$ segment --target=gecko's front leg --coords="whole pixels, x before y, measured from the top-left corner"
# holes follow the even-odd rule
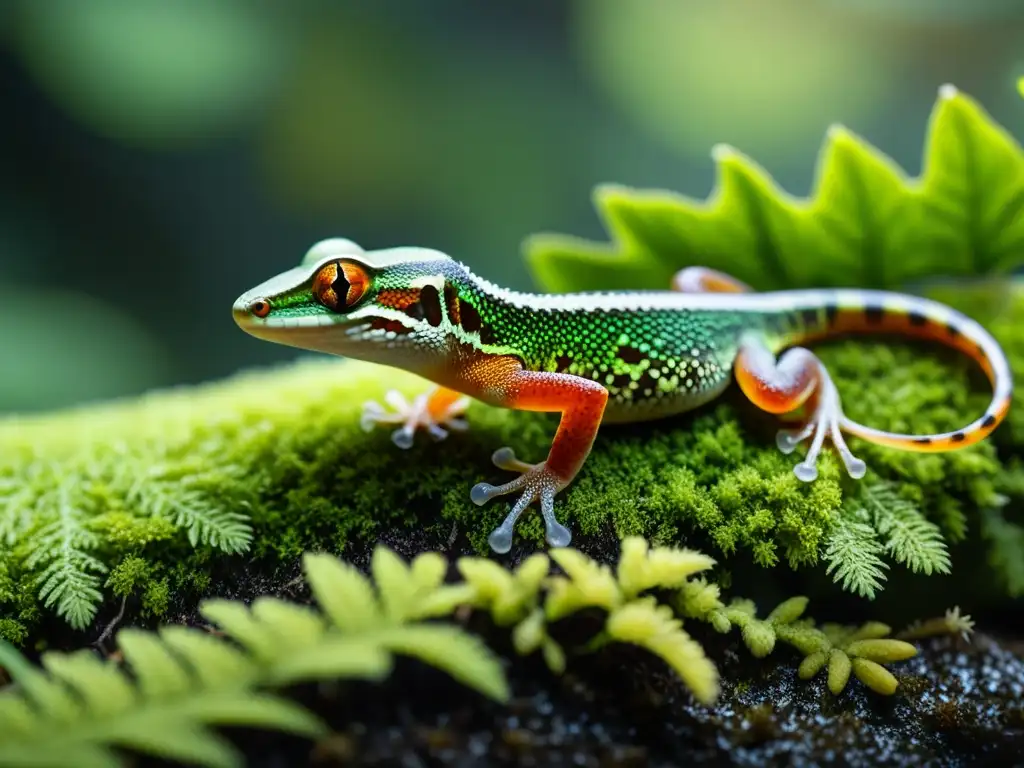
[[[480,483],[473,487],[470,497],[475,504],[482,505],[497,496],[520,492],[520,496],[505,519],[490,535],[488,540],[491,547],[497,554],[510,551],[516,521],[532,503],[538,503],[544,520],[546,541],[552,546],[567,546],[572,538],[569,530],[558,522],[554,513],[555,495],[571,483],[588,456],[600,425],[608,398],[608,391],[597,382],[567,374],[527,371],[516,364],[502,366],[501,380],[491,384],[504,406],[520,410],[561,413],[561,419],[547,458],[538,464],[528,464],[517,459],[510,447],[499,448],[491,458],[498,468],[520,473],[519,477],[501,486]]]
[[[374,400],[364,403],[361,424],[364,431],[369,431],[378,425],[401,425],[391,433],[392,440],[399,448],[408,449],[412,447],[416,430],[423,428],[435,440],[441,440],[448,436],[448,430],[463,431],[469,427],[462,417],[469,404],[470,399],[458,392],[444,387],[435,387],[410,401],[396,390],[387,391],[384,401],[393,408],[389,412]]]

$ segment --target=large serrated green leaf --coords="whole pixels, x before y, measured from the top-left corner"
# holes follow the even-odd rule
[[[911,179],[889,158],[843,127],[833,125],[818,156],[815,185],[809,198],[794,198],[780,189],[765,170],[733,148],[719,145],[713,149],[717,172],[715,187],[705,201],[665,191],[602,185],[595,193],[595,203],[612,240],[608,244],[544,232],[526,239],[524,248],[533,276],[542,289],[555,292],[620,289],[667,289],[675,272],[687,266],[706,266],[724,271],[762,291],[806,287],[849,286],[896,289],[928,277],[1005,273],[1024,263],[1024,155],[1019,144],[975,102],[951,86],[944,86],[930,118],[922,178]]]
[[[951,85],[941,88],[938,104],[933,114],[920,193],[923,204],[922,229],[934,266],[946,266],[943,275],[982,274],[1010,269],[1024,261],[1024,154],[1019,144],[1006,130],[994,123],[980,105],[961,94]]]
[[[814,265],[807,282],[822,286],[849,285],[876,286],[891,285],[899,270],[899,262],[908,255],[906,245],[917,209],[903,172],[891,159],[845,128],[834,125],[828,132],[818,167],[812,210],[816,222],[824,231],[824,252],[816,257],[808,253],[807,261]]]

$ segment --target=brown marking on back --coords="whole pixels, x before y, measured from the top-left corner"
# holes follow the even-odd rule
[[[640,350],[631,346],[623,346],[618,349],[618,357],[623,361],[629,364],[637,364],[646,359],[646,355]]]
[[[452,326],[459,326],[461,323],[461,303],[456,289],[451,285],[446,282],[444,290],[445,305],[448,319]]]
[[[440,296],[436,287],[428,284],[421,289],[419,302],[422,307],[423,313],[427,321],[431,326],[436,327],[441,324],[443,312],[440,301]]]

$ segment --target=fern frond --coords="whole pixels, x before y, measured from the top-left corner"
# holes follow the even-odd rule
[[[9,645],[0,646],[0,662],[19,684],[0,693],[0,766],[123,765],[114,748],[125,748],[165,759],[216,767],[241,765],[241,755],[212,728],[218,725],[243,725],[317,737],[326,729],[311,713],[266,690],[301,682],[345,678],[379,680],[391,672],[394,653],[415,657],[450,674],[454,679],[500,702],[509,699],[509,689],[499,662],[482,641],[453,626],[417,623],[411,618],[422,611],[417,602],[442,592],[446,561],[438,554],[423,555],[408,565],[380,546],[371,560],[378,585],[351,566],[327,555],[306,555],[305,574],[321,610],[272,597],[259,597],[249,606],[231,600],[211,599],[200,605],[200,613],[217,627],[221,636],[184,627],[166,627],[154,633],[128,628],[118,633],[117,642],[126,663],[125,669],[88,651],[43,654],[41,670],[30,665]]]
[[[685,584],[690,576],[713,567],[716,560],[695,550],[660,547],[651,550],[646,540],[640,537],[631,536],[623,539],[617,571],[618,581],[624,595],[630,599],[649,589],[657,587],[665,589],[679,588]]]
[[[138,681],[134,681],[112,662],[103,660],[90,651],[44,654],[42,671],[31,667],[12,646],[0,643],[0,664],[9,670],[19,686],[0,693],[0,766],[121,766],[125,763],[114,749],[120,747],[163,758],[218,768],[242,765],[241,754],[210,728],[217,725],[243,725],[275,729],[309,737],[321,736],[327,729],[317,718],[294,704],[268,693],[251,690],[213,671],[219,658],[217,654],[192,655],[187,662],[174,656],[156,640],[138,642],[139,633],[129,632],[127,657]],[[208,674],[193,685],[189,674],[206,669]],[[162,681],[157,669],[170,673],[170,684]],[[207,637],[208,642],[227,647],[227,641]],[[212,679],[224,681],[220,688],[209,684]],[[156,668],[144,671],[155,658]]]
[[[938,526],[926,518],[914,504],[899,496],[891,484],[880,482],[867,485],[862,489],[861,497],[866,509],[873,517],[876,530],[885,542],[885,550],[895,560],[907,566],[913,572],[946,574],[950,572],[950,560],[945,540]]]
[[[623,593],[610,568],[593,560],[577,550],[562,548],[550,551],[550,556],[566,573],[568,577],[554,576],[549,581],[545,609],[547,620],[552,621],[587,607],[598,607],[609,611],[620,605],[624,599]]]
[[[682,622],[674,617],[669,606],[659,605],[651,596],[628,603],[612,611],[607,620],[606,631],[611,639],[640,646],[660,657],[676,672],[693,693],[698,701],[709,705],[717,698],[719,690],[719,675],[716,667],[706,656],[701,645],[682,629]]]
[[[252,531],[248,516],[239,512],[228,510],[214,503],[209,495],[190,487],[198,482],[201,478],[190,477],[178,479],[169,487],[162,467],[157,467],[145,482],[136,483],[127,498],[128,502],[148,510],[152,516],[165,519],[177,528],[184,530],[192,547],[207,545],[231,554],[247,551],[252,541]]]
[[[102,599],[100,574],[106,573],[107,567],[91,553],[100,545],[100,538],[87,527],[88,517],[87,511],[73,501],[66,481],[59,483],[36,501],[41,509],[52,510],[52,518],[31,532],[31,543],[25,561],[25,567],[31,570],[41,571],[36,579],[40,597],[46,607],[56,607],[56,612],[78,630],[86,627],[92,620]]]
[[[833,575],[833,580],[841,584],[842,588],[873,600],[886,578],[884,571],[889,566],[879,557],[886,549],[876,540],[876,531],[872,526],[845,514],[840,519],[829,537],[824,558],[827,564],[826,574]]]

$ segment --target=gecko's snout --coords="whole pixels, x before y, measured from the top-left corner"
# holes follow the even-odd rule
[[[253,318],[264,318],[270,313],[271,305],[267,299],[242,297],[233,304],[233,316],[236,322],[240,325]]]

